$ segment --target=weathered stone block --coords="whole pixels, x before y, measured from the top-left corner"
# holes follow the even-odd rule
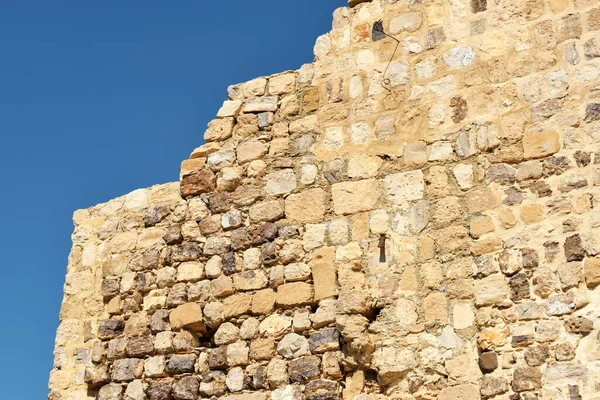
[[[335,213],[339,215],[344,214],[352,214],[360,212],[369,211],[375,208],[382,195],[381,187],[378,181],[374,179],[360,180],[362,181],[337,183],[332,186],[332,195],[333,205]]]

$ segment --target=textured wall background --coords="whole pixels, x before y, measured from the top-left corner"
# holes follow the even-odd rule
[[[401,1],[377,0],[335,10],[332,31],[316,39],[315,62],[299,69],[233,86],[216,119],[209,124],[203,144],[182,165],[181,182],[145,189],[74,214],[75,228],[50,384],[50,400],[113,399],[189,400],[198,398],[249,399],[512,399],[600,399],[600,256],[600,214],[597,210],[600,176],[600,10],[596,0]],[[372,27],[378,20],[400,43],[386,37],[372,37]]]

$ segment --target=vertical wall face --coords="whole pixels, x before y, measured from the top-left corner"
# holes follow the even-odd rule
[[[316,40],[314,63],[293,71],[232,86],[227,100],[205,133],[205,143],[182,164],[181,183],[153,187],[75,214],[75,231],[50,383],[52,400],[93,399],[309,399],[593,399],[600,398],[600,212],[600,8],[596,0],[418,1],[380,0],[335,10],[332,31]],[[373,30],[377,22],[400,43]]]

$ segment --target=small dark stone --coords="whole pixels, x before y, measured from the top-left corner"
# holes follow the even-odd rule
[[[512,336],[512,347],[517,348],[526,347],[533,343],[533,336],[529,335],[515,335],[517,336]]]
[[[226,346],[221,346],[221,347],[209,350],[209,356],[208,361],[210,369],[223,369],[227,367],[227,363]]]
[[[586,112],[585,121],[587,122],[596,121],[600,120],[600,103],[593,103],[587,105]]]
[[[130,357],[136,357],[140,358],[147,355],[151,355],[154,351],[154,336],[141,336],[139,337],[131,337],[127,339],[126,353]]]
[[[182,197],[194,196],[199,194],[211,192],[215,189],[216,178],[214,173],[207,169],[202,169],[191,174],[184,176],[181,181],[180,188]]]
[[[171,253],[172,261],[176,262],[195,261],[201,257],[202,253],[202,249],[200,244],[191,242],[185,242],[178,246],[173,246]]]
[[[167,369],[170,375],[177,375],[187,373],[193,373],[195,369],[196,357],[193,353],[188,355],[172,355],[167,364]]]
[[[530,185],[529,189],[540,198],[545,197],[551,196],[552,195],[552,191],[549,185],[544,181],[538,181]]]
[[[230,210],[232,205],[232,195],[227,192],[218,192],[220,193],[211,194],[209,198],[209,208],[213,214],[217,214],[224,213]]]
[[[234,252],[228,252],[223,255],[222,260],[222,270],[224,274],[229,275],[234,274],[236,271],[236,256]]]
[[[315,378],[320,376],[320,361],[318,357],[314,356],[305,356],[293,360],[289,362],[288,367],[288,372],[293,383],[305,383]]]
[[[552,262],[556,257],[559,254],[560,250],[559,243],[557,242],[550,242],[550,241],[544,243],[545,251],[545,258],[546,262]]]
[[[233,250],[239,250],[244,249],[250,246],[250,241],[248,238],[247,228],[243,227],[231,231],[231,246]]]
[[[477,13],[482,12],[487,10],[487,0],[471,0],[471,8],[473,13]]]
[[[568,332],[577,334],[581,334],[585,336],[589,334],[594,329],[594,325],[592,321],[584,317],[573,317],[566,321],[565,326]]]
[[[512,187],[505,190],[505,197],[503,200],[503,204],[508,205],[514,205],[521,204],[523,200],[523,192],[520,190]]]
[[[113,318],[108,320],[102,320],[99,322],[98,333],[98,338],[102,340],[107,340],[115,338],[119,336],[124,333],[125,323],[123,319]]]
[[[255,390],[259,390],[267,386],[267,368],[263,366],[256,366],[252,371],[252,373],[248,375],[249,381],[249,387]]]
[[[170,330],[169,315],[169,310],[165,309],[161,309],[156,311],[152,315],[150,319],[150,328],[153,333],[157,333],[162,331],[166,331]]]
[[[543,176],[547,177],[555,175],[560,175],[566,171],[571,168],[569,159],[565,156],[558,156],[556,157],[549,157],[543,161]]]
[[[320,379],[312,381],[306,385],[305,392],[305,400],[335,400],[339,399],[339,384],[334,381]]]
[[[523,267],[526,268],[530,268],[537,267],[539,264],[539,258],[538,254],[536,250],[531,248],[524,248],[521,250]]]
[[[102,295],[106,301],[106,299],[110,299],[120,294],[120,284],[118,278],[106,278],[102,280],[101,291]]]
[[[196,400],[197,398],[199,387],[200,386],[197,378],[193,376],[187,376],[176,382],[173,388],[173,396],[175,400]]]
[[[169,215],[171,211],[166,205],[159,205],[149,208],[144,217],[144,223],[146,227],[150,227],[156,225]]]
[[[507,164],[497,163],[499,164],[493,164],[487,169],[486,174],[486,182],[488,183],[495,182],[501,184],[512,184],[515,180],[516,170],[512,167]]]
[[[523,367],[519,368],[516,368],[513,375],[512,387],[514,391],[518,393],[526,391],[538,389],[542,387],[542,374],[538,368],[532,367]]]
[[[312,334],[309,339],[310,349],[312,353],[321,353],[325,352],[339,349],[339,331],[335,328],[329,328]]]
[[[452,119],[454,123],[459,123],[465,119],[467,115],[468,111],[468,106],[466,100],[459,96],[454,96],[450,102],[450,106],[453,110]]]
[[[568,387],[569,391],[569,395],[570,399],[568,400],[582,400],[582,396],[580,394],[578,385],[573,385],[569,384]]]
[[[584,167],[590,164],[591,162],[591,152],[584,152],[580,150],[579,150],[574,153],[574,157],[578,166],[580,167]]]
[[[567,262],[576,261],[582,261],[585,256],[585,251],[582,240],[579,234],[576,234],[569,237],[565,240],[564,249],[565,255]]]
[[[277,263],[278,259],[277,246],[274,242],[264,244],[261,248],[261,251],[263,262],[266,266],[272,265]]]
[[[524,357],[527,364],[531,367],[535,367],[543,365],[547,361],[550,356],[550,347],[546,344],[542,344],[535,346],[531,346],[525,350]]]
[[[187,297],[188,289],[186,283],[176,283],[170,290],[167,299],[167,305],[171,307],[175,307],[187,302]]]
[[[156,381],[150,384],[146,392],[147,396],[148,396],[148,400],[172,400],[171,393],[173,382],[171,379],[161,379],[163,380]]]
[[[201,233],[205,236],[218,232],[221,228],[221,220],[220,216],[216,215],[217,216],[210,216],[206,218],[202,219],[197,223]]]
[[[522,300],[529,299],[530,295],[530,285],[526,273],[520,273],[510,278],[509,283],[510,290],[511,294],[511,300],[515,302]]]
[[[384,30],[383,25],[383,21],[379,20],[379,21],[375,22],[373,26],[372,33],[372,39],[373,41],[377,41],[385,39],[386,37],[383,32]]]
[[[492,351],[493,352],[485,352],[480,355],[479,362],[479,367],[483,373],[490,373],[498,368],[498,358],[496,353]]]
[[[253,246],[257,246],[273,240],[277,237],[278,232],[278,228],[273,222],[268,222],[261,225],[252,226],[249,231],[251,238],[251,242]]]

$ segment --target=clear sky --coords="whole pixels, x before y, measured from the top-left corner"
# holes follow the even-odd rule
[[[72,211],[104,202],[139,188],[177,180],[180,163],[200,144],[207,122],[213,118],[225,97],[227,86],[260,76],[297,68],[313,59],[312,50],[316,37],[330,30],[333,10],[348,3],[344,0],[232,0],[228,1],[182,0],[73,1],[59,0],[0,0],[0,209],[2,213],[0,235],[1,264],[0,337],[2,360],[0,364],[1,399],[46,399],[48,375],[52,367],[52,352],[70,243]]]

